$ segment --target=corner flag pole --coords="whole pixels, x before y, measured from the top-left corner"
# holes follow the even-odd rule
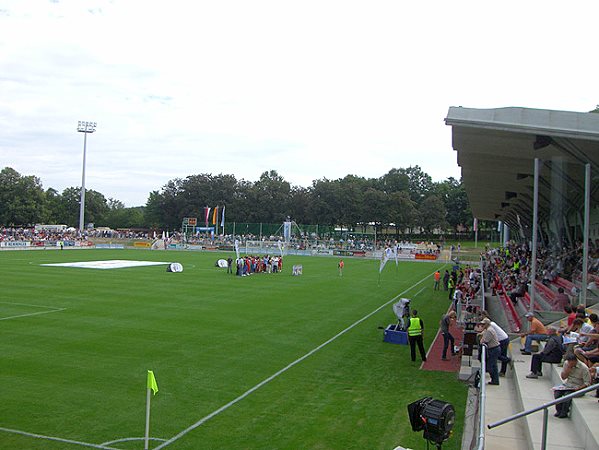
[[[146,412],[146,416],[145,437],[144,450],[149,450],[149,440],[150,418],[151,391],[155,395],[158,391],[157,383],[156,382],[153,371],[148,370],[147,377],[147,393]]]

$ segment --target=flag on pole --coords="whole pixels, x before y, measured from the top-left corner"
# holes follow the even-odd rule
[[[225,220],[225,206],[223,206],[222,209],[221,219],[221,223],[220,226],[224,228]],[[223,229],[223,233],[224,235],[224,231]]]
[[[211,207],[206,207],[204,208],[205,218],[205,226],[207,227],[209,222],[210,214]]]
[[[153,371],[149,370],[148,369],[147,382],[147,388],[152,390],[154,395],[158,392],[158,388],[156,380]]]
[[[478,231],[478,219],[476,218],[474,218],[473,223],[473,231],[476,232]]]
[[[217,225],[218,219],[218,206],[216,207],[214,207],[213,211],[212,220],[211,222],[213,225]]]
[[[387,247],[383,252],[381,260],[379,269],[379,273],[381,273],[383,270],[386,264],[389,259],[392,252],[392,250],[391,249]]]

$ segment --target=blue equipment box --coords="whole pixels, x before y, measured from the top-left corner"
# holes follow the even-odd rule
[[[397,324],[390,324],[384,331],[384,342],[387,342],[395,344],[408,345],[408,336],[407,332],[398,330],[396,332]]]

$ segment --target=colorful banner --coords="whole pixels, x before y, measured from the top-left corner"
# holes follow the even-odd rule
[[[205,226],[208,227],[210,215],[211,208],[209,207],[205,207],[204,210],[204,212]]]

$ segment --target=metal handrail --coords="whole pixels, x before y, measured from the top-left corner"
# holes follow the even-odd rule
[[[572,393],[536,407],[529,410],[518,413],[498,421],[488,424],[486,428],[491,429],[509,422],[536,412],[540,410],[544,410],[543,425],[541,446],[541,450],[546,450],[547,440],[548,408],[557,404],[585,394],[587,392],[594,390],[599,389],[599,383],[590,386],[576,391]]]
[[[486,397],[486,385],[485,381],[486,367],[486,353],[487,349],[486,345],[481,345],[480,348],[481,354],[481,358],[480,377],[479,382],[481,387],[479,393],[479,418],[478,416],[479,424],[478,445],[477,450],[484,450],[485,436],[485,425],[484,425]]]
[[[481,356],[480,380],[481,386],[479,393],[479,414],[478,421],[479,425],[478,442],[477,450],[483,450],[485,441],[485,428],[484,424],[486,399],[486,383],[484,383],[486,371],[486,353],[487,349],[485,345],[480,346]],[[486,310],[485,299],[484,268],[484,261],[481,254],[480,266],[481,272],[481,286],[480,290],[482,299],[481,304],[481,309]]]

